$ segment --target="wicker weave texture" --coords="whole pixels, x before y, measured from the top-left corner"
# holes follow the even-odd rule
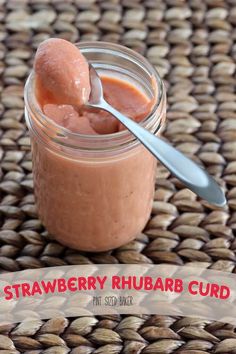
[[[180,265],[188,264],[231,272],[235,272],[236,186],[236,86],[235,70],[236,48],[236,0],[147,0],[143,1],[135,0],[74,0],[0,0],[0,70],[1,74],[0,133],[0,158],[1,162],[0,177],[0,265],[2,272],[59,265],[95,263],[168,263]],[[151,219],[142,234],[134,241],[113,251],[100,254],[87,254],[68,249],[53,241],[38,219],[33,196],[32,167],[29,137],[25,126],[23,114],[24,105],[23,96],[24,82],[31,68],[35,50],[40,42],[51,36],[57,36],[75,42],[79,40],[103,40],[121,43],[145,55],[158,70],[165,82],[168,94],[168,123],[164,135],[178,148],[206,168],[226,190],[229,205],[222,209],[218,209],[199,199],[182,185],[162,166],[158,166],[156,177],[156,190]],[[48,353],[62,354],[66,353],[77,354],[173,354],[236,353],[236,335],[234,326],[200,319],[161,316],[113,316],[51,319],[47,321],[36,320],[28,324],[0,325],[0,354],[25,353],[29,354]]]

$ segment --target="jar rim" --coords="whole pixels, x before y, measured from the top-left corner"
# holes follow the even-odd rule
[[[46,134],[50,139],[53,135],[53,142],[78,150],[83,149],[81,150],[103,151],[107,149],[113,150],[120,147],[128,145],[135,145],[140,142],[127,130],[109,134],[101,134],[93,135],[76,133],[71,131],[64,127],[61,127],[43,113],[37,100],[34,94],[34,70],[32,70],[26,82],[24,93],[25,105],[29,115],[39,121],[42,126],[49,132]],[[114,52],[122,55],[122,57],[135,62],[142,66],[154,80],[153,81],[157,87],[154,88],[156,95],[155,102],[150,113],[139,124],[147,129],[152,124],[155,114],[161,105],[162,104],[165,93],[163,82],[154,66],[143,56],[133,50],[122,45],[103,41],[83,41],[74,44],[80,48],[82,55],[86,50],[91,52],[95,50],[99,53],[99,49],[103,53],[109,53]],[[152,133],[157,133],[162,125],[160,113],[157,130]],[[26,122],[28,126],[32,128],[32,124],[30,124],[28,114],[26,114]],[[63,138],[72,139],[73,143],[72,145],[64,141]],[[76,138],[77,140],[78,146],[75,142]],[[98,145],[99,142],[100,148]]]

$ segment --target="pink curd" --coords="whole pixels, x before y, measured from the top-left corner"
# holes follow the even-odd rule
[[[126,149],[123,153],[116,153],[100,157],[95,153],[89,157],[81,151],[72,151],[64,146],[60,146],[56,149],[49,138],[45,138],[43,145],[31,131],[32,144],[35,192],[39,215],[42,221],[50,233],[62,244],[81,250],[97,252],[116,248],[132,240],[141,232],[149,218],[151,210],[154,191],[155,168],[156,164],[155,158],[140,144],[133,148]],[[43,114],[60,127],[66,128],[70,132],[95,136],[117,133],[125,128],[115,118],[105,111],[88,109],[83,105],[89,97],[90,89],[87,62],[76,46],[63,40],[51,39],[41,44],[37,52],[34,66],[36,75],[35,80],[35,94]],[[105,99],[114,107],[138,122],[144,120],[152,110],[155,98],[150,99],[143,92],[128,81],[112,77],[103,76],[102,81]],[[35,117],[31,116],[32,123],[39,130]]]

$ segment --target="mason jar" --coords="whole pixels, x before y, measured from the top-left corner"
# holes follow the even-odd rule
[[[142,231],[150,216],[154,193],[154,183],[156,168],[156,160],[129,131],[125,130],[116,133],[103,135],[84,135],[71,132],[55,123],[44,115],[35,95],[35,76],[33,71],[27,81],[25,88],[25,116],[31,139],[35,196],[39,217],[50,234],[63,245],[79,250],[96,252],[109,250],[120,246],[134,239]],[[152,111],[140,124],[154,134],[159,134],[164,123],[166,111],[166,97],[163,83],[153,66],[141,55],[121,45],[103,42],[83,42],[78,44],[79,49],[89,62],[91,62],[101,76],[118,78],[129,82],[148,97],[154,101]]]

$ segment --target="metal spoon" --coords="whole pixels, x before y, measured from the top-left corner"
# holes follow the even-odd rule
[[[90,63],[90,76],[91,92],[87,106],[102,109],[112,114],[116,118],[141,142],[165,167],[191,190],[196,193],[196,194],[210,203],[218,206],[222,206],[226,204],[226,199],[223,191],[209,174],[191,160],[160,138],[151,133],[129,118],[122,114],[106,102],[103,96],[103,90],[101,80],[93,66]]]

